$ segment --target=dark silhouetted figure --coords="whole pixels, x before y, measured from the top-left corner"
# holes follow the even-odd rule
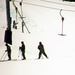
[[[16,23],[14,19],[13,24],[13,28],[15,28]]]
[[[8,48],[7,49],[5,52],[7,52],[8,56],[9,59],[7,60],[11,60],[11,47],[7,44],[4,45]]]
[[[21,50],[23,59],[22,60],[26,59],[25,54],[25,45],[23,41],[20,43],[22,44],[20,48],[19,46],[19,50]]]
[[[39,47],[38,45],[39,53],[39,57],[38,58],[39,60],[42,54],[47,58],[48,58],[48,57],[45,52],[44,50],[44,46],[43,46],[42,42],[39,42]]]

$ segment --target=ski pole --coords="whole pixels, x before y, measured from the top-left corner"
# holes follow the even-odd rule
[[[5,55],[3,60],[5,60],[5,59],[7,55],[7,52],[6,55]]]
[[[5,54],[6,53],[5,51],[0,59],[1,60]]]
[[[19,58],[20,51],[18,52],[18,56]]]
[[[18,56],[19,58],[20,52],[20,46],[19,49]]]

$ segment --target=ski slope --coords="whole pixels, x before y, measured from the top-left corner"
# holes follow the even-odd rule
[[[74,69],[75,67],[75,31],[75,3],[73,2],[64,2],[61,0],[32,0],[34,1],[28,0],[23,0],[23,7],[22,5],[23,11],[23,16],[26,17],[24,20],[30,32],[30,35],[27,31],[26,27],[24,27],[24,33],[22,33],[21,22],[22,22],[19,15],[18,14],[17,20],[18,24],[17,25],[17,29],[13,29],[13,22],[11,27],[12,31],[12,45],[10,45],[12,50],[12,59],[17,59],[20,61],[12,61],[0,62],[0,75],[75,75]],[[0,57],[1,57],[6,49],[4,41],[4,33],[7,27],[6,13],[5,0],[1,0],[0,3],[0,35],[1,33],[0,40]],[[50,59],[46,59],[43,55],[42,58],[39,60],[34,60],[38,58],[38,54],[39,52],[37,48],[39,41],[42,41],[43,45],[44,43],[45,50],[49,58]],[[21,60],[21,53],[18,58],[19,46],[21,45],[21,41],[24,41],[26,46],[26,56],[27,60]],[[12,1],[10,4],[12,21],[15,20],[16,20],[16,14],[15,9],[12,3]],[[66,36],[60,36],[57,34],[61,34],[62,21],[61,20],[60,11],[62,8],[62,12],[61,13],[64,18],[64,27],[63,34],[66,34]],[[21,14],[21,11],[19,3],[22,0],[15,0],[15,3],[18,8]],[[6,60],[9,58],[7,57],[4,59]],[[53,2],[55,3],[52,3]]]

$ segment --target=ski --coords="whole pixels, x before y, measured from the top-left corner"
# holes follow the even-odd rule
[[[12,61],[17,61],[17,59],[13,59],[9,60],[0,60],[0,62]]]

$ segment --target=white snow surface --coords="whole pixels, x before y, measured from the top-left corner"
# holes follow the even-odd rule
[[[12,31],[12,45],[10,45],[12,50],[12,59],[18,59],[18,61],[10,61],[0,62],[0,75],[75,75],[75,39],[75,3],[73,2],[64,2],[61,0],[23,0],[23,7],[22,5],[23,12],[23,16],[26,17],[24,20],[30,32],[30,35],[27,31],[25,27],[24,28],[24,33],[22,33],[21,22],[22,22],[19,15],[18,16],[17,20],[18,24],[17,25],[17,29],[13,29],[12,25],[11,27]],[[6,10],[5,0],[1,0],[0,3],[0,57],[2,56],[6,49],[4,39],[4,33],[7,27]],[[49,59],[46,59],[43,55],[42,58],[40,60],[36,60],[38,57],[39,50],[37,48],[40,40],[43,44],[45,49],[46,54],[48,55]],[[23,41],[25,42],[26,50],[26,56],[27,60],[21,60],[21,54],[19,55],[20,57],[18,57],[19,47],[21,45],[21,41]],[[61,22],[60,10],[55,10],[57,9],[63,9],[62,12],[62,14],[64,18],[64,30],[63,34],[66,34],[66,36],[61,36],[57,34],[61,34],[62,20]],[[14,7],[12,4],[12,2],[10,2],[10,6],[11,12],[12,22],[15,18],[16,20],[16,15]],[[15,3],[18,8],[21,14],[21,11],[19,3],[22,0],[15,0]],[[7,57],[4,59],[6,60],[9,58]],[[57,8],[55,9],[51,9],[51,7],[53,8]],[[63,11],[65,10],[71,10],[69,11]],[[54,3],[51,3],[52,2]],[[55,4],[56,3],[58,4]],[[64,5],[61,5],[62,4]]]

